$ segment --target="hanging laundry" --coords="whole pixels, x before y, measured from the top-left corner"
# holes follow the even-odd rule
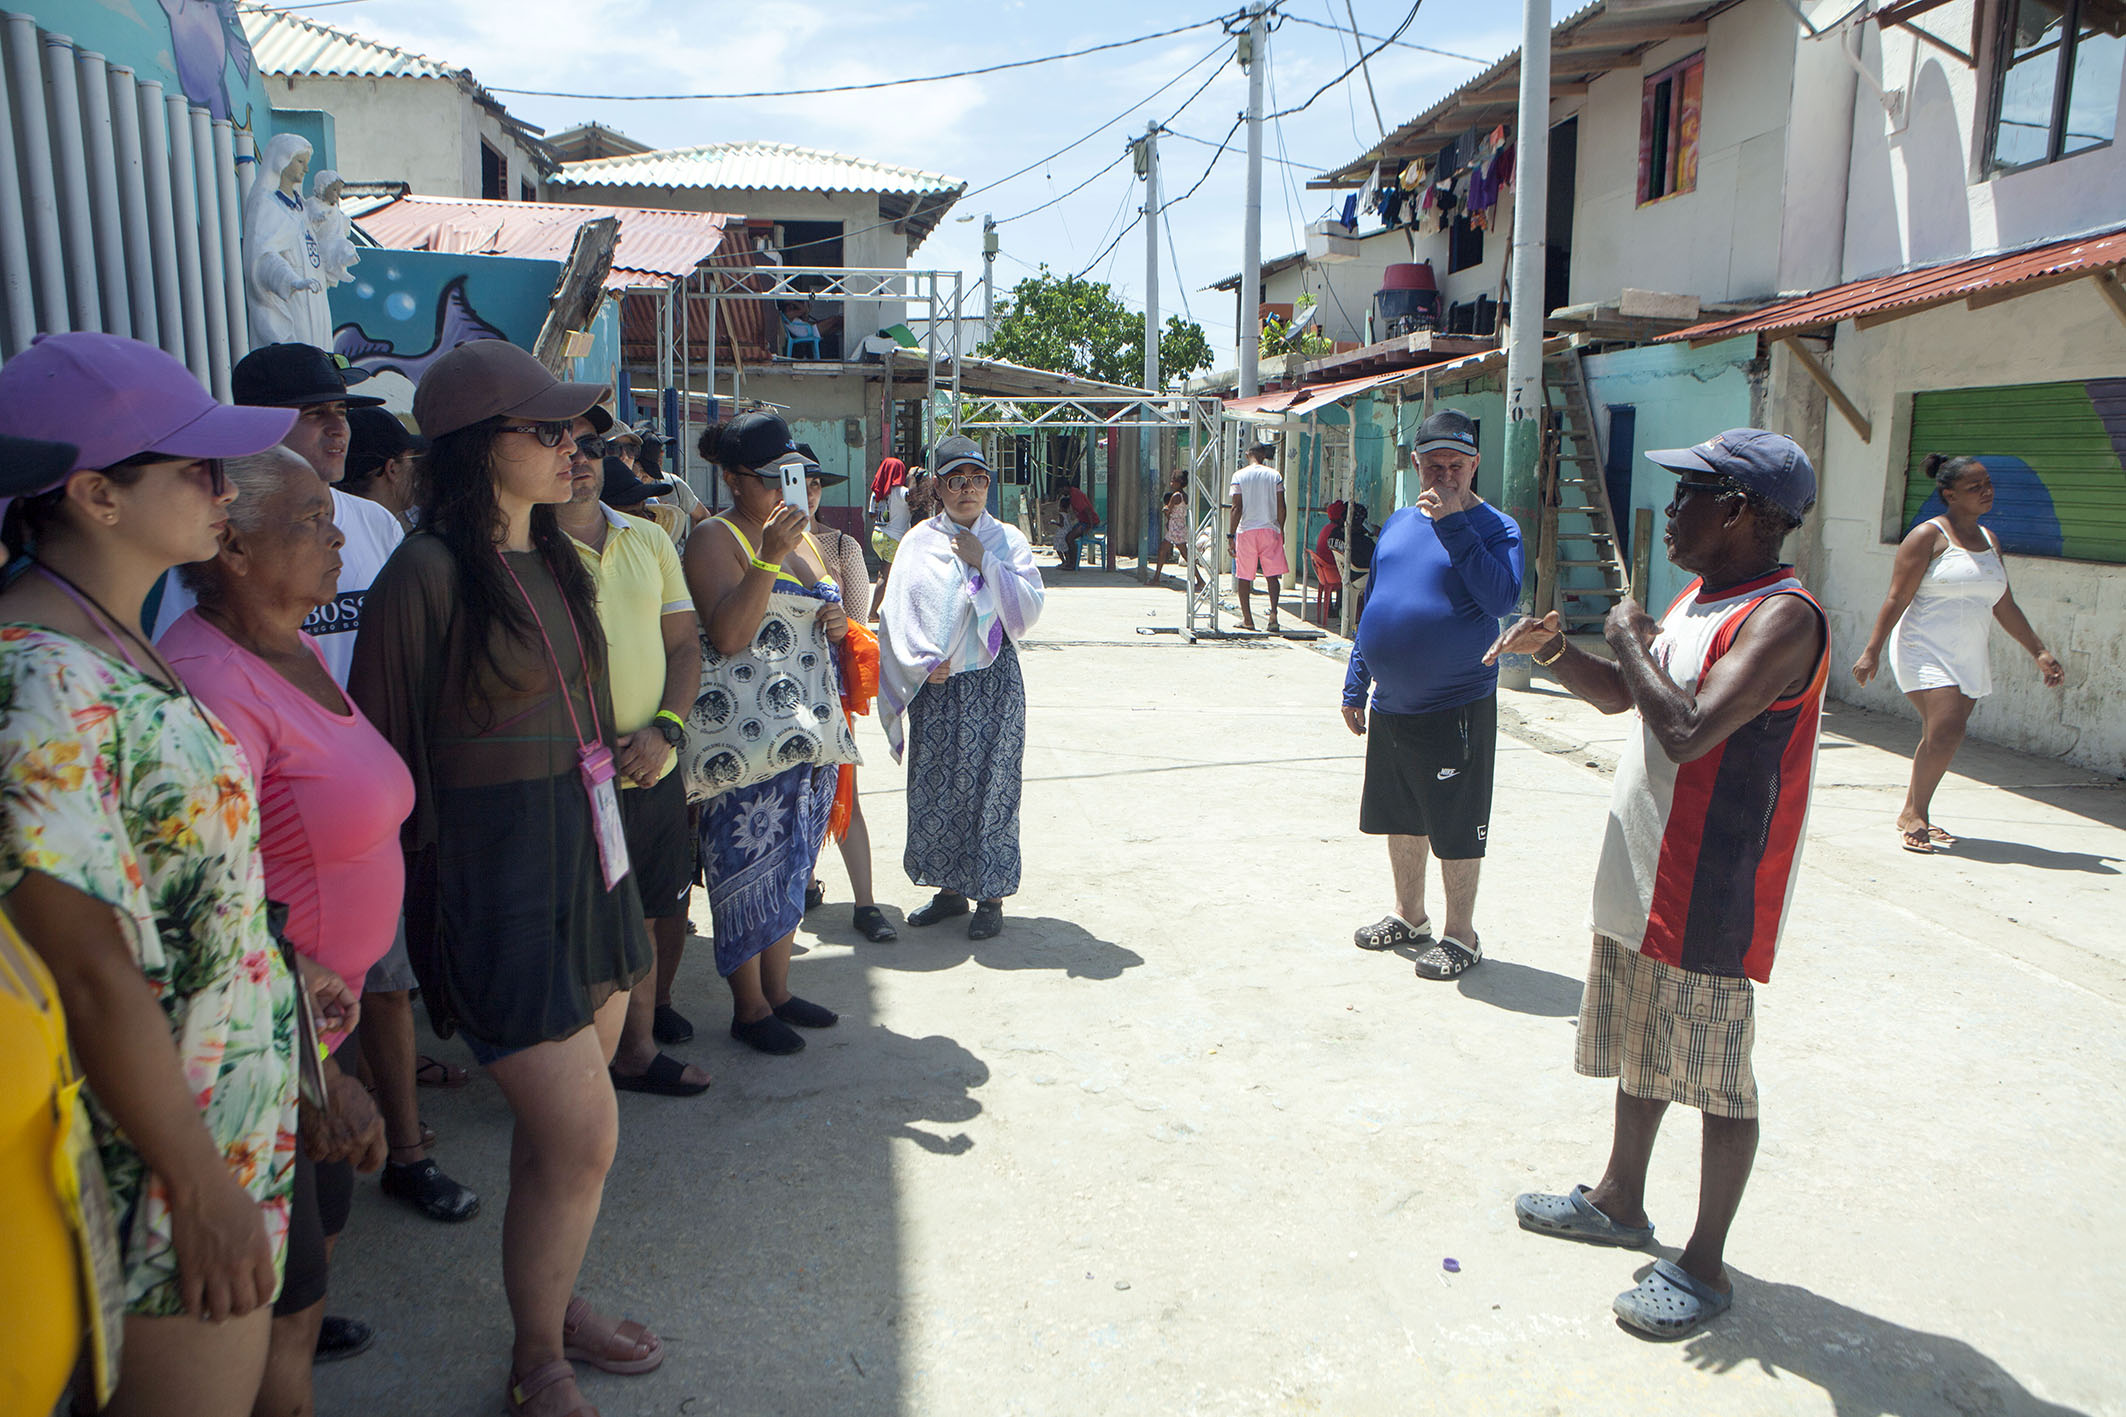
[[[1357,224],[1358,202],[1358,194],[1351,194],[1346,196],[1341,215],[1341,224],[1348,229],[1355,230]]]
[[[1491,175],[1491,179],[1495,189],[1502,190],[1512,184],[1515,169],[1517,146],[1509,143],[1500,152],[1494,162]]]
[[[1380,212],[1384,226],[1391,227],[1397,225],[1400,212],[1406,195],[1399,189],[1391,188],[1383,191]]]

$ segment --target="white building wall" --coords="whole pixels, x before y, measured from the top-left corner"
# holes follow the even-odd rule
[[[1553,103],[1552,123],[1580,116],[1571,291],[1573,303],[1611,301],[1625,287],[1693,294],[1712,301],[1768,297],[1782,289],[1783,194],[1788,178],[1787,127],[1795,92],[1798,21],[1782,0],[1756,0],[1712,18],[1707,35],[1671,41],[1648,50],[1638,68],[1616,70],[1595,80],[1583,98]],[[1640,206],[1637,201],[1643,80],[1701,50],[1706,54],[1697,178],[1694,190]]]
[[[1888,114],[1870,86],[1861,84],[1853,102],[1854,133],[1843,265],[1846,280],[2126,222],[2126,144],[2116,143],[2055,162],[1993,177],[1984,172],[1990,114],[1995,26],[1989,18],[1974,30],[1974,12],[1983,0],[1953,0],[1917,21],[1959,46],[1980,38],[1980,67],[1974,70],[1899,27],[1865,26],[1863,62],[1884,87],[1904,95],[1905,113],[1899,118]],[[2121,85],[2121,106],[2126,109],[2126,71],[2109,77]]]
[[[270,77],[265,83],[277,107],[319,109],[333,114],[339,171],[349,181],[404,181],[417,193],[455,197],[480,196],[477,150],[471,156],[471,185],[466,182],[466,157],[463,149],[464,113],[472,103],[454,84],[435,79]]]
[[[1855,686],[1848,668],[1866,642],[1889,581],[1900,526],[1912,394],[1920,391],[2115,376],[2126,366],[2126,328],[2106,304],[2075,284],[1972,311],[1959,304],[1915,314],[1864,332],[1842,325],[1830,361],[1838,380],[1873,422],[1873,441],[1863,443],[1845,419],[1828,417],[1820,482],[1822,557],[1812,582],[1832,619],[1833,695],[1875,709],[1913,716],[1887,669],[1866,689]],[[2064,690],[2044,689],[2027,654],[1999,629],[1989,639],[1995,693],[1980,701],[1969,726],[1976,737],[2108,772],[2126,775],[2126,659],[2126,567],[2020,555],[2007,557],[2013,592],[2034,628],[2067,670]]]

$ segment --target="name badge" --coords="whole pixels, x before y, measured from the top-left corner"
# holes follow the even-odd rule
[[[579,772],[588,797],[605,887],[609,892],[630,872],[631,867],[614,780],[616,773],[611,752],[602,743],[588,748],[579,748]]]

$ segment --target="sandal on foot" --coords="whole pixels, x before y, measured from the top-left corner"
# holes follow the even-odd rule
[[[730,1036],[760,1051],[773,1055],[787,1055],[802,1051],[806,1045],[805,1040],[784,1022],[771,1014],[758,1020],[742,1021],[734,1018],[730,1028]]]
[[[447,1223],[463,1222],[478,1214],[481,1202],[477,1194],[441,1172],[433,1158],[425,1158],[411,1163],[387,1163],[381,1171],[381,1190],[386,1196],[403,1201],[430,1219]]]
[[[652,1371],[664,1361],[663,1343],[641,1323],[631,1320],[612,1321],[596,1313],[583,1296],[572,1296],[564,1316],[563,1351],[566,1360],[586,1363],[605,1372],[621,1375],[636,1375]]]
[[[455,1089],[465,1087],[469,1079],[467,1071],[463,1068],[424,1054],[416,1056],[415,1081],[418,1086],[447,1089]]]
[[[928,904],[906,915],[906,922],[913,927],[925,927],[968,912],[970,908],[968,898],[956,892],[940,890]]]
[[[806,892],[804,902],[805,911],[809,912],[823,904],[825,899],[825,889],[823,883],[814,878]]]
[[[513,1417],[599,1417],[597,1410],[581,1399],[574,1406],[563,1409],[544,1403],[535,1415],[533,1405],[540,1395],[564,1380],[573,1381],[575,1374],[572,1365],[564,1358],[543,1365],[524,1375],[513,1374],[505,1395],[507,1412]]]
[[[1521,1228],[1533,1232],[1586,1243],[1624,1248],[1640,1248],[1652,1242],[1654,1226],[1630,1227],[1619,1225],[1588,1201],[1586,1186],[1577,1186],[1568,1194],[1526,1193],[1517,1197],[1513,1206]]]
[[[693,1039],[695,1030],[693,1024],[669,1004],[655,1006],[653,1018],[653,1039],[660,1044],[683,1044]]]
[[[641,1074],[625,1074],[608,1067],[613,1087],[617,1090],[672,1097],[692,1097],[704,1092],[712,1085],[708,1082],[694,1083],[687,1081],[685,1075],[687,1064],[660,1051]]]
[[[774,1016],[784,1022],[801,1027],[816,1029],[830,1027],[838,1022],[838,1014],[825,1007],[793,995],[782,1003],[774,1007]]]
[[[853,918],[854,928],[872,943],[885,943],[897,940],[897,931],[876,905],[855,907]]]
[[[1637,1286],[1614,1299],[1612,1309],[1621,1322],[1648,1337],[1665,1340],[1680,1339],[1699,1326],[1726,1311],[1732,1305],[1733,1293],[1717,1291],[1669,1260],[1661,1259]]]
[[[1900,831],[1902,849],[1916,854],[1933,854],[1936,850],[1927,827],[1919,827]]]
[[[376,1336],[373,1327],[357,1319],[328,1315],[322,1318],[314,1353],[314,1363],[327,1363],[353,1357],[371,1347]]]
[[[1430,947],[1435,939],[1427,921],[1414,926],[1394,913],[1376,923],[1354,931],[1354,942],[1359,948],[1372,951],[1385,951],[1404,946]]]
[[[1930,842],[1939,849],[1945,849],[1953,847],[1958,844],[1958,838],[1945,830],[1930,824],[1927,828],[1927,835]]]
[[[1001,932],[1002,924],[1001,902],[982,902],[975,909],[967,931],[968,938],[972,940],[983,940],[995,937]]]
[[[1419,977],[1441,981],[1455,979],[1479,963],[1482,958],[1479,938],[1473,932],[1471,941],[1466,945],[1450,936],[1443,936],[1415,961],[1415,972]]]

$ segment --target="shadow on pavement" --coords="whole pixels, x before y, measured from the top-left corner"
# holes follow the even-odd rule
[[[1491,957],[1456,980],[1461,995],[1508,1011],[1541,1017],[1560,1018],[1578,1017],[1584,982],[1558,973]]]
[[[1950,766],[1950,774],[2090,819],[2126,831],[2126,784],[2083,768],[2050,759],[2031,756],[1983,742],[1968,741]],[[1909,760],[1917,744],[1919,728],[1915,719],[1866,711],[1833,700],[1825,704],[1824,731]],[[1823,747],[1833,747],[1827,736]]]
[[[1071,978],[1112,980],[1145,962],[1137,952],[1096,937],[1078,924],[1048,917],[1012,916],[1007,900],[1003,933],[990,941],[970,941],[966,935],[966,916],[919,929],[908,927],[897,910],[886,911],[901,932],[898,942],[878,945],[864,944],[849,926],[817,930],[821,938],[857,945],[857,957],[868,968],[936,973],[970,961],[994,970],[1056,970]]]
[[[1681,1344],[1685,1359],[1702,1372],[1718,1375],[1749,1365],[1774,1376],[1787,1374],[1818,1386],[1831,1398],[1837,1417],[1881,1417],[1924,1411],[2044,1417],[2087,1417],[2080,1410],[2039,1399],[1994,1360],[1961,1340],[1905,1327],[1862,1312],[1795,1285],[1756,1280],[1730,1267],[1736,1286],[1736,1307]]]
[[[1955,859],[2000,865],[2019,865],[2045,869],[2119,876],[2118,858],[2079,852],[2065,852],[2019,842],[1962,836],[1953,847],[1944,848],[1940,853]]]

